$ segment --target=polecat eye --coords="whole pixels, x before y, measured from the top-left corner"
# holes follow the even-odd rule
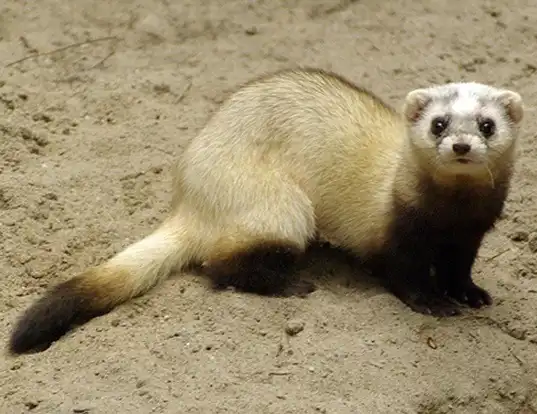
[[[495,133],[496,127],[495,123],[492,119],[486,118],[484,119],[479,121],[478,124],[478,128],[485,138],[489,138],[490,137]]]
[[[438,136],[444,132],[447,127],[449,123],[449,118],[445,117],[437,117],[432,120],[431,127],[431,132],[434,136]]]

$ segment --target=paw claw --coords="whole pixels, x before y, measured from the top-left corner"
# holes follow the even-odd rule
[[[459,302],[467,305],[473,308],[480,308],[484,306],[492,304],[492,299],[488,292],[473,283],[468,284],[468,285],[460,287],[453,287],[449,290],[448,295]]]
[[[440,296],[421,294],[411,299],[407,297],[403,300],[410,308],[416,312],[431,316],[440,317],[445,317],[460,315],[460,310],[455,303],[452,302],[449,298]]]

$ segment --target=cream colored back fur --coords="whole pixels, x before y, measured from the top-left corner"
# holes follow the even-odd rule
[[[401,117],[367,93],[359,93],[342,81],[317,73],[288,72],[247,86],[231,97],[183,153],[178,166],[178,189],[181,209],[186,205],[197,214],[205,229],[201,234],[203,246],[207,246],[210,252],[215,239],[233,237],[250,240],[272,238],[290,240],[304,247],[318,229],[322,237],[344,246],[366,248],[377,245],[386,224],[389,191],[397,165],[405,132]]]
[[[144,293],[175,269],[179,270],[192,263],[202,263],[223,250],[234,251],[263,240],[282,240],[291,242],[304,249],[318,232],[321,237],[336,244],[365,251],[378,247],[385,231],[389,214],[388,198],[404,140],[404,125],[400,116],[366,92],[358,92],[343,81],[315,72],[288,72],[247,85],[231,96],[184,151],[175,167],[172,210],[169,218],[152,234],[130,246],[86,275],[90,286],[108,286],[97,295],[109,296],[110,302],[117,304]]]

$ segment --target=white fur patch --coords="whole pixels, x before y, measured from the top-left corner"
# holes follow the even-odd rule
[[[477,163],[481,163],[486,161],[487,152],[487,148],[483,141],[478,136],[471,134],[465,134],[460,136],[450,135],[443,139],[438,148],[439,156],[446,162],[452,161],[459,157],[453,150],[453,145],[457,143],[470,145],[470,151],[463,157]]]
[[[482,106],[479,99],[487,98],[491,98],[494,92],[492,88],[486,85],[474,83],[454,83],[447,86],[457,91],[457,97],[453,102],[451,106],[451,112],[460,116],[477,115]]]
[[[492,167],[497,163],[501,163],[504,154],[509,154],[517,137],[518,131],[510,118],[507,107],[499,98],[505,91],[491,86],[472,82],[466,83],[451,83],[418,90],[407,96],[406,108],[416,108],[421,111],[415,122],[408,118],[409,122],[409,134],[414,146],[429,162],[433,161],[448,174],[453,173],[457,174],[462,172],[472,174],[480,169]],[[441,137],[434,136],[431,131],[431,125],[434,117],[449,115],[449,125]],[[489,137],[484,137],[479,128],[479,120],[486,117],[493,120],[495,124],[495,133]],[[452,146],[457,143],[470,144],[471,150],[465,154],[456,154]],[[415,99],[419,98],[426,104],[416,105]]]
[[[469,114],[475,114],[479,111],[480,105],[476,98],[471,96],[462,96],[455,100],[451,108],[451,112],[457,115],[462,116],[466,116]]]

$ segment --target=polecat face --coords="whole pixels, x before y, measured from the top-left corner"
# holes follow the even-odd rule
[[[476,83],[453,83],[430,88],[414,90],[407,95],[404,112],[407,121],[409,138],[417,151],[430,163],[443,172],[459,174],[477,174],[492,166],[513,149],[518,133],[518,128],[523,116],[523,107],[520,95],[512,91],[494,88],[490,86]]]

